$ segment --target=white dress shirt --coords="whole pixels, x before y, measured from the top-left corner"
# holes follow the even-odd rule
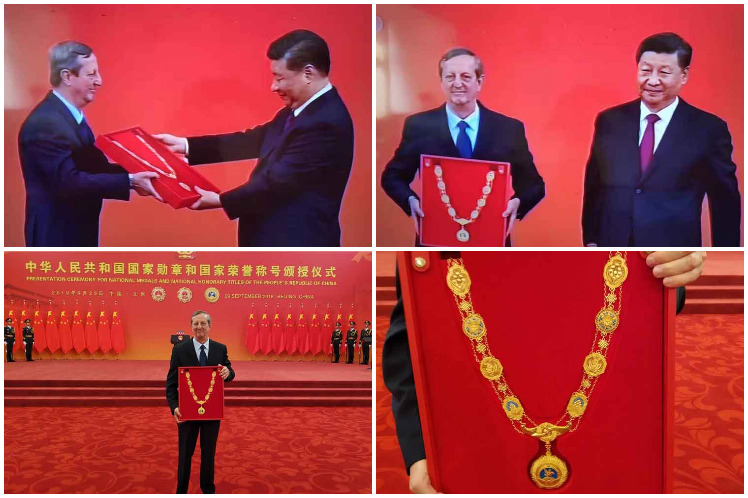
[[[329,81],[324,87],[317,92],[311,97],[303,104],[293,111],[294,117],[298,117],[298,116],[309,104],[322,95],[332,89],[332,85]]]
[[[193,342],[198,360],[199,362],[200,356],[200,350],[201,346],[205,345],[205,349],[206,359],[207,359],[209,352],[209,339],[207,339],[205,343],[201,345],[193,336]]]
[[[471,142],[472,149],[474,150],[479,126],[480,116],[479,106],[476,104],[475,110],[470,115],[463,119],[458,116],[450,109],[449,105],[446,105],[447,120],[451,136],[453,141],[456,144],[460,128],[457,126],[460,121],[464,121],[467,123],[466,132]]]
[[[656,113],[654,113],[646,107],[643,101],[640,102],[640,121],[639,140],[638,144],[641,145],[641,142],[648,123],[646,117],[651,114],[657,114],[660,118],[654,125],[654,147],[653,151],[655,153],[669,123],[678,104],[679,99],[676,95],[674,102]]]

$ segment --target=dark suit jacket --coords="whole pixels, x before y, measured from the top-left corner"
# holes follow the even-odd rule
[[[239,246],[340,246],[339,210],[352,165],[354,141],[352,120],[337,90],[333,88],[309,104],[286,129],[285,124],[292,111],[288,108],[281,109],[269,123],[241,132],[221,135],[189,138],[189,160],[192,165],[256,158],[260,158],[247,183],[221,194],[222,206],[230,219],[239,218]]]
[[[700,110],[680,100],[645,175],[640,175],[639,142],[640,101],[636,100],[604,111],[597,116],[591,152],[586,168],[582,222],[584,244],[596,243],[600,246],[628,246],[701,247],[701,210],[704,194],[708,196],[711,208],[713,246],[740,246],[741,199],[735,174],[736,167],[731,158],[732,142],[726,123],[718,117]]]
[[[545,195],[544,181],[537,171],[525,137],[524,126],[520,121],[489,110],[479,102],[480,110],[480,122],[472,159],[507,162],[511,163],[512,186],[520,202],[517,218],[522,219]],[[407,215],[411,215],[408,198],[417,194],[409,187],[420,167],[420,155],[425,154],[454,157],[459,157],[459,153],[452,139],[447,122],[446,103],[437,108],[410,116],[405,121],[401,143],[382,174],[381,183],[384,190],[404,211]]]
[[[193,339],[182,343],[178,344],[173,347],[169,370],[167,375],[166,384],[166,397],[172,413],[179,406],[178,385],[178,368],[186,366],[191,367],[200,366],[199,360],[196,353]],[[229,369],[230,373],[225,382],[231,382],[235,377],[235,373],[231,367],[231,363],[228,357],[227,351],[227,347],[223,344],[210,339],[208,351],[207,366],[223,365]]]
[[[33,110],[22,125],[18,139],[19,152],[26,190],[25,242],[27,246],[57,247],[98,246],[99,219],[103,198],[128,200],[130,191],[127,172],[119,166],[110,164],[103,153],[93,145],[93,136],[88,127],[77,123],[69,110],[51,91]]]

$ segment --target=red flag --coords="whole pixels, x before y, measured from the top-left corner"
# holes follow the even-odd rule
[[[313,354],[319,353],[319,347],[320,323],[318,315],[315,306],[315,311],[312,316],[310,325],[306,341],[308,345],[307,350]]]
[[[48,311],[46,321],[46,326],[45,330],[47,343],[47,348],[53,353],[60,349],[60,337],[53,312],[51,308],[51,302],[50,304],[50,308]]]
[[[77,301],[76,304],[72,320],[71,331],[74,350],[78,353],[80,353],[86,349],[85,338],[85,333],[82,316]]]
[[[272,340],[270,332],[270,325],[268,317],[267,308],[266,304],[265,311],[261,318],[260,326],[261,348],[263,354],[269,354],[272,350]]]
[[[284,328],[283,344],[283,348],[288,354],[292,354],[297,351],[296,336],[296,325],[292,315],[291,309],[291,305],[289,303],[289,309],[288,311]]]
[[[320,341],[322,348],[326,354],[330,354],[332,351],[332,347],[329,340],[332,334],[333,326],[330,307],[328,303],[326,312],[324,316],[322,329],[319,335]],[[340,318],[336,321],[340,322]],[[324,337],[324,342],[321,341]]]
[[[309,350],[309,344],[308,335],[309,333],[305,316],[303,310],[303,304],[301,310],[298,320],[296,330],[295,338],[295,342],[297,347],[297,351],[301,354],[306,354]]]
[[[349,324],[351,321],[355,321],[354,316],[354,305],[355,304],[351,303],[351,309],[349,313],[347,321],[348,321]]]
[[[93,316],[93,312],[91,306],[91,302],[89,302],[88,310],[86,315],[85,332],[85,342],[89,353],[93,353],[99,349],[98,333],[95,320]]]
[[[61,313],[58,330],[59,330],[60,346],[63,353],[67,353],[73,349],[73,343],[72,332],[70,327],[69,318],[66,313],[68,313],[63,309]]]
[[[38,302],[37,304],[37,308],[34,313],[33,327],[34,331],[34,347],[40,354],[47,346],[46,335],[44,327],[44,322],[39,309]]]
[[[26,303],[25,299],[23,302],[19,324],[15,329],[16,335],[16,340],[14,345],[14,349],[18,350],[25,351],[25,347],[23,343],[23,329],[26,325],[24,321],[30,317],[27,312]]]
[[[272,346],[273,350],[276,354],[280,354],[283,351],[282,346],[282,322],[281,322],[279,306],[276,306],[276,311],[273,316],[272,325],[272,329],[271,333],[272,337]]]
[[[245,345],[249,351],[253,354],[255,354],[259,348],[259,342],[257,341],[258,335],[257,323],[256,323],[254,311],[254,306],[252,303],[252,309],[250,313],[245,333]],[[257,346],[257,349],[254,347]]]
[[[106,353],[112,349],[111,333],[109,327],[108,320],[105,312],[103,309],[100,311],[99,322],[97,332],[98,340],[100,348],[102,353]]]
[[[16,340],[14,344],[14,349],[18,349],[19,340],[18,339],[18,335],[19,327],[17,321],[18,318],[15,312],[12,308],[14,302],[11,298],[10,307],[6,313],[6,321],[9,317],[11,320],[11,326],[13,326],[16,333]]]
[[[336,318],[336,322],[340,322],[342,326],[343,324],[343,308],[342,301],[339,306],[339,309]]]
[[[123,325],[120,319],[117,308],[117,304],[115,300],[115,306],[113,313],[110,330],[112,346],[113,350],[118,354],[125,350],[125,341]]]

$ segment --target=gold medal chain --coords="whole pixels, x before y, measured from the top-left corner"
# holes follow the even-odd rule
[[[200,401],[195,393],[190,374],[189,371],[185,373],[190,393],[191,393],[194,400],[199,405],[199,413],[202,414],[206,411],[203,406],[208,401],[213,390],[215,384],[216,370],[213,370],[211,377],[211,380],[209,388],[204,400]]]

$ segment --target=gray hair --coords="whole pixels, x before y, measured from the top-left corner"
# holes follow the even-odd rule
[[[439,62],[439,75],[441,79],[443,71],[443,63],[455,57],[462,55],[468,55],[473,57],[475,61],[476,65],[476,76],[479,80],[484,73],[484,67],[482,61],[475,53],[470,50],[466,48],[459,47],[450,50],[442,56]]]
[[[49,54],[50,70],[50,84],[54,87],[58,86],[62,83],[61,71],[66,70],[77,76],[83,64],[81,58],[87,58],[91,56],[93,51],[89,46],[77,41],[65,41],[57,44],[50,48]]]
[[[191,318],[191,322],[197,315],[204,314],[207,316],[207,321],[210,327],[211,323],[211,318],[209,314],[205,311],[200,310],[196,310],[192,315]]]

